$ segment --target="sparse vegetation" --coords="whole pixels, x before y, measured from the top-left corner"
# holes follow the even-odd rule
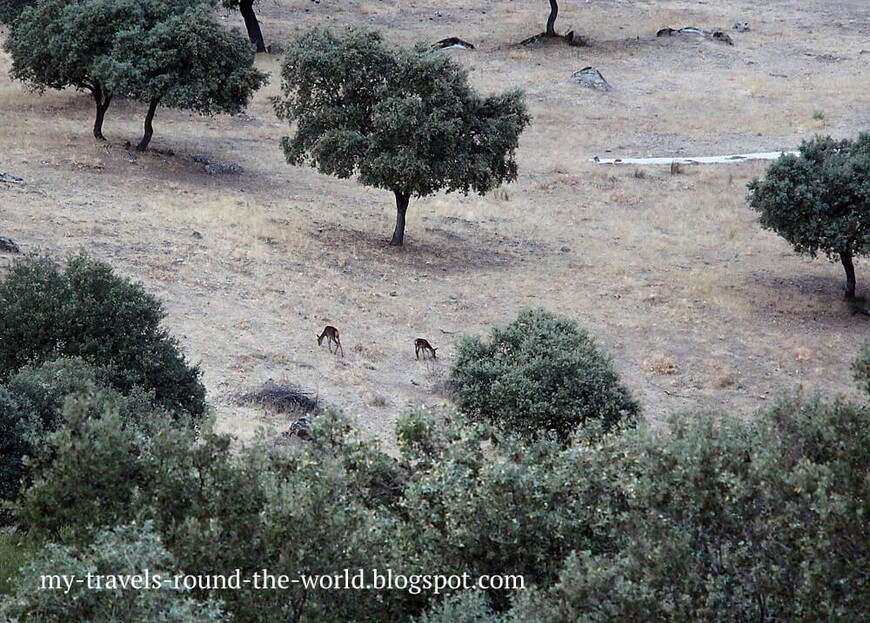
[[[348,179],[355,174],[360,183],[394,192],[398,212],[391,245],[404,245],[405,217],[411,195],[421,197],[440,191],[483,194],[518,175],[514,156],[520,134],[529,122],[521,91],[511,91],[485,99],[478,96],[468,84],[467,72],[443,53],[421,45],[411,49],[392,49],[378,32],[351,27],[339,35],[316,29],[297,37],[289,47],[282,68],[282,98],[275,101],[277,116],[296,126],[295,136],[282,138],[281,144],[289,164],[311,164],[322,173]]]
[[[497,423],[509,431],[530,438],[551,432],[565,442],[578,426],[594,423],[606,432],[621,426],[632,426],[639,413],[639,406],[620,382],[609,360],[596,346],[586,332],[578,328],[572,320],[539,309],[523,311],[515,321],[503,328],[494,328],[487,343],[475,337],[466,337],[459,347],[452,376],[458,408],[473,419]]]

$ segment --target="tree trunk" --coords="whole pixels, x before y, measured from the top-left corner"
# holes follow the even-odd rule
[[[405,225],[405,217],[411,195],[395,192],[397,211],[397,216],[395,229],[390,244],[394,246],[403,246],[403,242]]]
[[[153,135],[153,128],[152,123],[159,101],[157,98],[151,100],[144,124],[144,133],[142,138],[136,148],[137,151],[145,151]]]
[[[558,12],[558,7],[557,0],[549,0],[550,6],[551,11],[547,21],[546,32],[546,36],[551,37],[556,37],[558,36],[554,28],[554,25],[557,18]]]
[[[112,98],[111,95],[105,94],[100,87],[94,87],[92,91],[96,106],[96,116],[93,131],[94,137],[99,140],[106,140],[101,132],[105,114],[110,104]]]
[[[256,46],[256,53],[262,53],[266,52],[263,36],[256,16],[253,9],[253,4],[254,0],[239,0],[239,6],[240,12],[245,22],[250,42]]]
[[[855,271],[853,263],[853,257],[851,252],[841,252],[839,255],[846,273],[846,281],[845,298],[850,301],[855,299],[856,280],[855,275]]]

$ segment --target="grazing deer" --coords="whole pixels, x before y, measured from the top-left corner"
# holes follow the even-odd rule
[[[343,348],[340,342],[339,331],[337,328],[328,325],[324,329],[322,333],[317,337],[318,345],[322,345],[322,340],[326,337],[329,350],[332,352],[332,343],[336,343],[335,352],[337,354],[340,348],[343,358]]]
[[[415,341],[415,350],[418,361],[420,358],[420,353],[422,352],[425,360],[427,353],[430,353],[432,359],[437,359],[436,354],[437,348],[433,348],[427,340],[423,338],[416,338]]]

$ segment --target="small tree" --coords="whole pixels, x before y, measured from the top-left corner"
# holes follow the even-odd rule
[[[815,257],[820,251],[830,258],[839,257],[846,274],[845,297],[854,300],[856,283],[853,257],[870,253],[870,133],[863,133],[854,141],[818,137],[802,143],[798,155],[784,155],[771,165],[763,179],[755,179],[749,185],[749,205],[761,214],[760,222],[763,227],[775,231],[793,245],[795,251]]]
[[[578,328],[574,321],[539,309],[523,311],[515,321],[506,327],[493,329],[489,342],[485,343],[476,337],[465,338],[460,344],[452,376],[459,409],[474,419],[486,419],[527,437],[534,437],[542,431],[554,431],[561,440],[567,440],[576,427],[589,421],[597,421],[605,432],[621,424],[632,424],[639,413],[639,406],[621,384],[609,359],[600,352],[586,332]]]
[[[311,30],[291,43],[282,68],[282,98],[275,101],[277,116],[297,125],[294,137],[284,137],[281,143],[288,162],[297,166],[307,162],[323,173],[347,179],[355,174],[361,184],[391,190],[396,197],[397,217],[391,245],[403,245],[405,218],[410,196],[424,197],[439,190],[483,193],[504,182],[516,179],[517,167],[514,157],[519,135],[529,121],[521,91],[511,91],[482,100],[468,85],[467,73],[442,53],[419,46],[413,49],[393,49],[387,46],[379,33],[351,27],[338,37],[325,30]]]
[[[14,78],[23,81],[39,93],[49,88],[61,90],[70,87],[91,92],[96,104],[96,115],[93,132],[96,139],[104,139],[102,128],[104,117],[114,95],[100,69],[112,55],[118,35],[128,31],[144,30],[166,21],[174,14],[182,12],[188,7],[202,6],[204,0],[40,0],[35,6],[25,9],[14,23],[13,29],[5,44],[6,50],[12,55],[13,63],[10,75]],[[160,54],[160,50],[149,49],[146,56],[152,57]]]
[[[253,54],[239,33],[225,30],[214,17],[209,6],[202,3],[154,24],[141,23],[117,35],[111,54],[100,59],[94,71],[115,95],[149,103],[144,125],[144,134],[137,147],[140,152],[146,149],[153,134],[152,120],[158,105],[191,110],[206,115],[218,113],[236,114],[245,108],[252,93],[264,83],[267,76],[253,67]]]

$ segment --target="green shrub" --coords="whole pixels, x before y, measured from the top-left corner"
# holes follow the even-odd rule
[[[608,552],[575,552],[566,561],[558,583],[546,590],[539,587],[519,595],[512,621],[565,621],[865,621],[870,600],[870,544],[867,519],[870,496],[870,411],[864,406],[816,401],[784,401],[750,426],[728,418],[713,426],[707,418],[675,418],[670,435],[646,433],[636,436],[622,462],[620,489],[626,492],[627,510],[619,515],[612,534],[617,538]]]
[[[515,321],[506,327],[493,329],[487,344],[476,337],[466,338],[461,342],[452,376],[459,408],[473,419],[491,421],[525,437],[534,437],[542,431],[552,431],[564,442],[579,425],[595,422],[604,432],[617,426],[633,424],[639,412],[639,406],[620,383],[610,361],[595,345],[592,339],[571,320],[539,309],[523,311]]]
[[[136,518],[136,496],[153,480],[158,467],[150,450],[157,437],[164,443],[176,443],[183,449],[192,444],[195,438],[191,430],[177,427],[170,418],[154,413],[147,425],[127,426],[117,410],[106,404],[104,396],[93,394],[69,396],[65,402],[63,411],[64,425],[48,436],[44,445],[38,448],[32,469],[32,482],[23,495],[16,512],[19,521],[35,536],[58,538],[63,530],[66,542],[88,542],[93,527],[108,526],[131,521]]]
[[[61,357],[80,357],[94,365],[106,368],[108,380],[114,388],[126,395],[139,385],[147,392],[154,391],[154,402],[178,414],[187,413],[198,419],[206,412],[205,391],[197,368],[186,363],[176,341],[159,325],[164,316],[160,303],[140,286],[115,275],[110,266],[82,255],[71,258],[63,271],[54,261],[44,258],[27,258],[16,262],[0,285],[0,309],[5,310],[0,319],[0,380],[5,380],[26,365],[36,366]]]
[[[4,386],[0,385],[0,435],[0,526],[9,523],[10,517],[6,503],[17,499],[26,470],[23,459],[33,451],[32,435],[35,423],[20,407],[19,403]]]
[[[184,623],[226,620],[218,603],[213,601],[196,601],[190,594],[167,587],[124,590],[120,588],[97,590],[86,583],[75,583],[67,590],[65,585],[57,590],[39,590],[47,577],[66,575],[84,579],[91,573],[91,582],[96,582],[95,576],[141,576],[148,569],[149,579],[156,575],[168,579],[180,571],[171,556],[165,549],[150,523],[142,525],[131,524],[103,530],[98,533],[92,545],[78,548],[50,544],[31,561],[17,582],[17,592],[0,609],[0,615],[5,615],[11,621],[40,621],[46,623],[68,623],[72,621],[88,621],[94,623],[113,623],[155,621]]]
[[[35,552],[22,536],[14,528],[5,528],[0,531],[0,604],[4,596],[10,594],[14,591],[14,585],[20,570],[33,556]]]
[[[862,347],[853,365],[854,378],[857,383],[866,393],[870,394],[870,343],[865,343]]]

